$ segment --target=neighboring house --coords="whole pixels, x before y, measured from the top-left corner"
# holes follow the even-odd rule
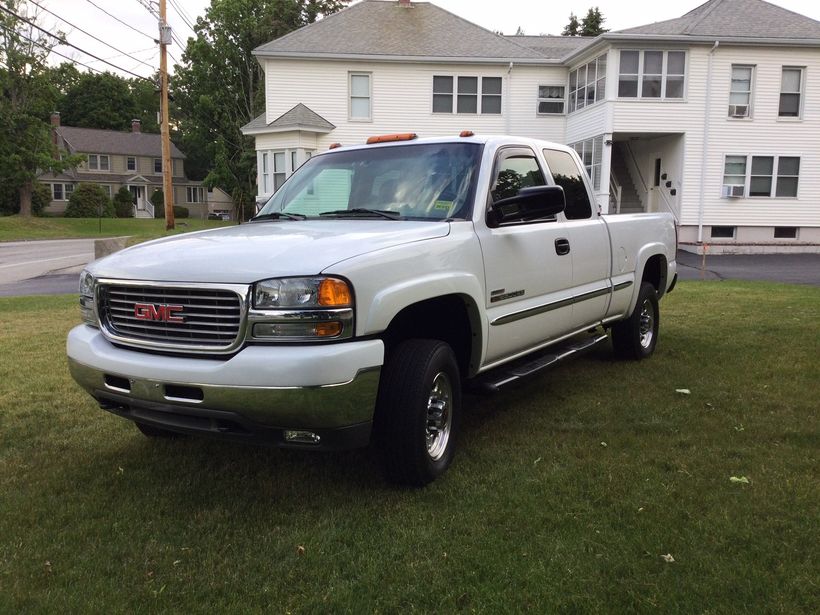
[[[135,217],[154,218],[154,208],[150,199],[153,192],[163,188],[161,145],[160,134],[141,133],[139,120],[133,120],[131,132],[61,126],[59,112],[51,115],[53,138],[58,148],[73,154],[84,154],[87,160],[75,169],[57,175],[50,173],[41,175],[38,180],[50,188],[52,199],[45,212],[58,215],[64,212],[71,194],[78,183],[87,182],[100,185],[109,197],[113,197],[122,186],[127,187],[132,195]],[[185,177],[183,163],[185,155],[171,142],[171,154],[173,169],[174,204],[188,208],[191,217],[206,218],[208,213],[208,193],[201,182],[190,180]]]
[[[259,196],[268,197],[305,159],[335,142],[356,144],[375,134],[412,131],[424,136],[455,134],[466,128],[478,133],[516,134],[572,144],[579,153],[592,179],[599,207],[606,212],[671,211],[677,220],[682,244],[690,249],[746,251],[820,251],[820,23],[761,0],[711,0],[679,18],[595,37],[499,36],[427,2],[366,0],[254,50],[265,71],[266,111],[242,129],[256,138]]]

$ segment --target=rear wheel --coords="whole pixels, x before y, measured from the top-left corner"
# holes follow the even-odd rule
[[[167,430],[143,423],[135,422],[137,428],[144,436],[151,438],[164,438],[171,439],[183,437],[185,436],[180,433]]]
[[[422,487],[444,473],[452,462],[461,404],[460,377],[457,362],[450,346],[438,340],[416,339],[400,343],[388,356],[382,374],[376,418],[376,436],[386,476],[393,482]]]
[[[617,322],[612,328],[612,340],[615,353],[618,357],[638,360],[649,357],[654,351],[657,344],[659,321],[659,311],[657,293],[653,285],[647,282],[641,282],[637,303],[632,313],[627,319]]]

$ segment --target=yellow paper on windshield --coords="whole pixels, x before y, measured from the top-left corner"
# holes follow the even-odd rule
[[[453,206],[454,202],[452,201],[437,200],[434,204],[434,209],[439,210],[449,211]]]

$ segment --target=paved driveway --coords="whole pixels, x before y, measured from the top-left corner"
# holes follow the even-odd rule
[[[820,254],[774,254],[752,255],[706,255],[705,266],[702,256],[679,250],[677,257],[679,278],[683,280],[721,280],[726,279],[767,281],[820,286]]]

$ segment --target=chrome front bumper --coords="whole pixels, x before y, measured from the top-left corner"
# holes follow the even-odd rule
[[[71,331],[68,340],[68,362],[72,377],[106,409],[127,418],[166,427],[177,431],[210,433],[216,435],[245,432],[255,437],[266,433],[272,444],[279,444],[283,430],[306,430],[317,432],[361,426],[368,436],[374,413],[384,346],[379,340],[299,347],[263,346],[248,347],[227,360],[163,356],[114,347],[96,330],[83,325]]]

